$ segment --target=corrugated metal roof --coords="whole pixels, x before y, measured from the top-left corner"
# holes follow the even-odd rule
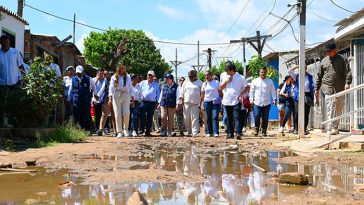
[[[347,25],[351,23],[355,20],[363,16],[364,16],[364,8],[362,8],[362,9],[356,12],[350,16],[343,19],[336,23],[335,26],[339,26],[338,31],[340,30]]]
[[[4,7],[5,6],[0,5],[0,11],[1,11],[11,16],[13,16],[13,17],[27,25],[29,25],[29,23],[23,18],[19,16],[15,13]]]

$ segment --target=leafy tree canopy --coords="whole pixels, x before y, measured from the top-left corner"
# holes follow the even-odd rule
[[[103,68],[111,71],[115,70],[117,63],[120,62],[126,65],[128,73],[139,74],[146,77],[148,70],[154,70],[158,78],[162,77],[164,74],[172,71],[171,66],[162,57],[159,49],[156,48],[153,41],[149,38],[146,35],[143,31],[139,30],[112,29],[110,28],[106,31],[101,33],[97,32],[91,32],[84,42],[84,53],[87,62],[93,66]],[[126,54],[117,55],[121,45],[126,48]],[[125,44],[122,43],[124,39]]]
[[[268,66],[267,62],[261,57],[260,57],[257,55],[253,55],[249,61],[248,62],[248,69],[254,78],[260,77],[259,76],[260,68],[267,67],[267,77],[271,78],[269,79],[275,80],[279,77],[279,73],[277,70],[270,66]]]

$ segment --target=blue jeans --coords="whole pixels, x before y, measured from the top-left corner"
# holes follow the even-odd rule
[[[284,117],[282,124],[282,127],[286,127],[285,126],[287,122],[291,116],[295,108],[294,105],[293,105],[286,103],[284,109],[285,114]]]
[[[259,107],[261,106],[254,105],[254,111],[255,123],[256,129],[260,130],[259,129],[260,125],[260,120],[262,117],[262,129],[266,131],[268,126],[269,113],[271,105],[272,104],[270,104],[265,106]]]
[[[226,113],[227,119],[227,131],[228,137],[234,137],[234,127],[237,134],[241,134],[242,129],[241,128],[241,105],[239,102],[237,105],[231,106],[224,106],[224,112]]]
[[[138,132],[139,128],[139,124],[141,117],[141,113],[142,107],[140,102],[135,102],[134,107],[131,108],[131,124],[130,129],[134,131]]]
[[[214,134],[219,134],[219,122],[218,118],[220,110],[221,104],[213,104],[212,100],[211,102],[203,102],[203,105],[205,109],[207,121],[206,123],[206,127],[207,133],[211,135]]]
[[[141,126],[143,130],[145,130],[146,133],[149,134],[151,130],[153,122],[153,117],[155,109],[156,103],[156,102],[143,101],[141,104],[141,110],[142,108],[141,115]]]

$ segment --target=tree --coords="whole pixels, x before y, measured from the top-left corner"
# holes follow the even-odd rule
[[[279,76],[279,72],[275,69],[272,67],[267,65],[267,63],[264,59],[257,55],[253,55],[249,61],[248,62],[248,68],[254,79],[255,78],[259,77],[260,68],[267,67],[267,77],[268,77],[273,80],[276,80]]]
[[[221,73],[225,72],[225,66],[227,61],[226,60],[222,60],[219,65],[217,68],[217,66],[213,66],[211,69],[211,72],[215,75],[219,76]],[[241,74],[243,74],[243,64],[240,62],[236,60],[234,61],[235,60],[231,61],[236,67],[237,71]]]
[[[171,66],[162,57],[159,49],[156,48],[153,41],[145,35],[144,31],[138,30],[110,29],[111,28],[106,31],[101,33],[97,32],[91,32],[89,36],[85,39],[84,46],[84,53],[87,62],[93,66],[103,68],[111,71],[115,70],[116,64],[120,62],[126,65],[128,73],[139,74],[146,77],[148,70],[154,70],[158,78],[162,77],[164,74],[172,71]]]

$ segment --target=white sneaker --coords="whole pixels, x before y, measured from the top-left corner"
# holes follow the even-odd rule
[[[218,134],[214,134],[215,139],[216,138],[220,136]]]
[[[206,137],[211,137],[211,135],[210,134],[206,134]]]
[[[133,131],[132,134],[133,137],[138,137],[138,135],[136,131]]]
[[[244,127],[242,130],[242,132],[246,132],[246,128]]]
[[[128,131],[125,130],[124,132],[124,136],[127,137],[129,137],[129,135]]]
[[[282,127],[281,126],[278,130],[279,133],[283,133],[284,132],[284,128]]]
[[[123,137],[122,133],[118,132],[120,133],[118,133],[116,138],[118,139]]]

